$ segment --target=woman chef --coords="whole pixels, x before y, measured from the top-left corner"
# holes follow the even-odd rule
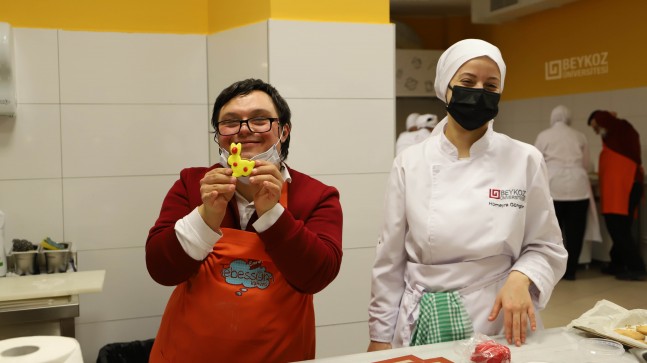
[[[546,168],[542,155],[534,147],[493,131],[491,120],[496,116],[506,68],[498,48],[482,40],[468,39],[457,42],[445,51],[438,62],[435,83],[436,96],[447,103],[448,115],[425,142],[409,147],[394,159],[385,200],[385,218],[378,242],[372,276],[372,291],[369,309],[370,351],[468,338],[474,332],[492,335],[505,333],[508,342],[519,346],[525,342],[528,325],[532,331],[542,326],[537,311],[545,306],[555,285],[564,273],[567,257],[549,191]]]

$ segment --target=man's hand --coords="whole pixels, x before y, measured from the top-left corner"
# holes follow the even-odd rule
[[[213,231],[219,231],[220,225],[224,217],[229,200],[232,198],[236,187],[236,178],[232,176],[232,170],[228,168],[217,168],[208,172],[200,181],[200,193],[203,204],[198,207],[198,211],[205,222]]]
[[[498,293],[493,307],[488,320],[491,321],[495,320],[501,309],[503,309],[505,334],[507,340],[509,344],[513,343],[517,346],[521,346],[526,341],[528,322],[532,331],[536,331],[536,323],[534,307],[530,295],[529,288],[531,281],[527,276],[518,271],[512,271],[509,275],[507,281]]]
[[[259,217],[272,208],[279,202],[284,181],[277,166],[269,162],[262,160],[257,160],[250,176],[250,183],[257,188],[254,197],[254,204],[257,214]]]

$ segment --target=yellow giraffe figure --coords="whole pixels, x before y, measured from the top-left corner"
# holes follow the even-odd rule
[[[241,159],[242,147],[241,143],[231,143],[230,148],[230,155],[227,161],[232,168],[234,177],[249,176],[255,164],[254,160]]]

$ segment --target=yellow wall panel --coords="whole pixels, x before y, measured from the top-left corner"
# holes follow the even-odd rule
[[[647,2],[643,0],[581,0],[561,7],[525,17],[517,21],[493,27],[491,39],[502,51],[509,70],[506,79],[505,99],[529,98],[568,94],[594,92],[647,86],[647,74],[644,70],[647,57],[647,49],[644,45],[647,28],[644,16],[647,12]]]
[[[506,100],[614,90],[647,86],[647,72],[642,71],[647,58],[647,49],[644,45],[647,34],[647,22],[643,19],[647,11],[647,0],[580,0],[561,7],[526,16],[513,21],[495,25],[485,25],[471,24],[469,17],[401,17],[397,18],[416,30],[426,47],[433,49],[444,49],[462,38],[480,38],[491,42],[500,48],[508,67],[505,90],[502,98]]]
[[[208,0],[208,15],[209,33],[212,33],[269,19],[271,14],[270,9],[271,0],[244,0],[239,1],[217,0]]]
[[[88,0],[0,0],[0,21],[7,22],[16,27],[47,28],[71,30],[157,33],[183,33],[208,34],[273,18],[294,20],[381,23],[389,23],[389,0],[338,0],[316,1],[286,0]]]
[[[207,0],[158,0],[152,1],[132,0],[1,0],[0,21],[7,22],[14,27],[47,28],[70,30],[157,33],[194,33],[203,34],[207,33]]]
[[[271,17],[275,19],[303,20],[316,21],[356,22],[361,23],[389,23],[390,19],[389,12],[389,0],[337,0],[315,1],[293,0],[271,0]]]

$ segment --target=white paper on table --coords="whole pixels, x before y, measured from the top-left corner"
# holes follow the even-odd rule
[[[596,303],[594,307],[572,321],[566,327],[570,329],[576,326],[580,326],[591,329],[598,333],[623,343],[647,349],[647,341],[640,342],[639,340],[633,339],[615,332],[614,329],[635,328],[636,325],[647,325],[647,310],[643,309],[638,309],[628,310],[607,300],[601,300]]]

